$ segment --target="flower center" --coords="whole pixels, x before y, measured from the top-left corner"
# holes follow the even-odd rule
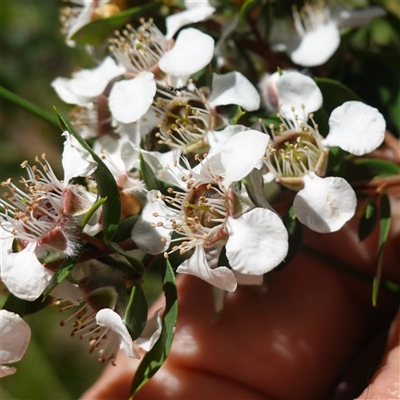
[[[109,49],[114,55],[117,60],[130,72],[137,74],[143,71],[150,71],[155,68],[161,58],[168,49],[168,41],[158,28],[154,24],[152,20],[145,22],[142,20],[142,24],[138,29],[134,29],[131,25],[127,25],[125,30],[115,32],[116,37],[109,40]]]

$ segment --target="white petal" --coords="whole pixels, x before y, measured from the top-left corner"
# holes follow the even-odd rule
[[[93,2],[84,2],[82,5],[84,6],[83,10],[80,11],[79,14],[78,18],[76,18],[74,25],[70,28],[67,37],[68,41],[71,42],[76,43],[70,40],[69,40],[79,29],[85,25],[90,22],[91,17],[95,3]]]
[[[3,281],[9,291],[19,298],[30,301],[37,299],[42,293],[50,279],[52,275],[51,271],[46,270],[38,260],[35,254],[36,243],[29,243],[23,250],[17,253],[11,253],[11,248],[7,256],[3,255],[1,272]]]
[[[183,26],[194,23],[202,21],[208,18],[215,12],[215,8],[207,4],[202,5],[196,2],[194,7],[191,7],[186,10],[167,16],[165,20],[167,29],[166,38],[171,39],[178,30]]]
[[[233,272],[228,268],[223,266],[214,268],[210,268],[209,262],[210,260],[214,265],[218,261],[218,257],[216,254],[212,254],[212,249],[207,250],[211,256],[208,262],[203,245],[195,246],[194,254],[190,258],[186,260],[177,268],[177,272],[180,273],[190,274],[196,276],[213,285],[221,289],[228,291],[235,291],[237,284]]]
[[[284,72],[276,82],[276,86],[278,93],[278,101],[281,106],[281,111],[285,118],[290,118],[293,114],[290,108],[294,107],[296,113],[303,119],[303,112],[302,107],[305,106],[304,111],[305,119],[308,120],[308,114],[319,109],[322,105],[323,100],[322,93],[313,79],[298,72],[292,71],[294,72]]]
[[[59,77],[52,81],[51,85],[61,100],[68,104],[72,104],[77,105],[84,107],[88,107],[92,99],[87,96],[83,96],[79,95],[73,91],[71,83],[71,79]]]
[[[316,232],[325,233],[338,231],[346,222],[352,218],[355,212],[356,204],[356,196],[352,188],[343,178],[335,177],[320,178],[314,174],[310,174],[303,177],[305,185],[304,188],[297,193],[293,203],[295,213],[300,222]]]
[[[97,167],[97,162],[93,158],[89,152],[83,148],[75,138],[66,130],[62,135],[66,137],[62,157],[62,163],[64,171],[64,180],[65,186],[69,181],[69,180],[75,177],[85,177],[90,175],[94,172]]]
[[[241,125],[229,125],[222,130],[218,131],[209,131],[207,134],[207,140],[210,146],[210,148],[207,154],[210,156],[221,152],[224,144],[227,140],[236,134],[251,129]]]
[[[117,65],[111,57],[106,57],[102,63],[97,67],[91,70],[85,69],[77,72],[71,80],[71,87],[74,93],[78,95],[94,98],[102,94],[111,80],[125,73],[125,68]]]
[[[214,49],[214,41],[212,37],[194,28],[188,28],[180,32],[173,48],[162,56],[159,62],[159,68],[166,73],[178,77],[188,77],[204,68],[211,61]]]
[[[321,24],[317,29],[307,32],[301,39],[299,44],[297,39],[288,43],[288,51],[293,62],[304,67],[311,67],[324,64],[335,52],[339,46],[340,42],[340,34],[335,22],[330,22],[326,24]]]
[[[134,350],[132,340],[127,328],[118,314],[112,310],[108,308],[104,308],[97,312],[96,317],[96,321],[98,325],[106,327],[112,330],[116,334],[117,334],[120,340],[119,348],[129,357],[134,358],[140,358],[139,354]]]
[[[283,223],[278,215],[268,209],[256,208],[236,219],[228,218],[228,222],[227,226],[229,233],[229,238],[226,247],[226,254],[232,268],[244,274],[253,275],[261,275],[273,269],[283,260],[287,253],[288,249],[288,233]]]
[[[357,101],[348,101],[333,110],[329,119],[330,130],[328,135],[322,142],[327,146],[338,146],[351,153],[357,155],[363,155],[374,150],[383,142],[385,133],[386,125],[385,121],[381,113],[377,109]]]
[[[3,365],[0,365],[0,378],[14,374],[16,372],[16,368],[15,367],[11,367]]]
[[[265,155],[266,148],[269,141],[269,136],[253,129],[247,131],[241,132],[233,136],[225,142],[221,155],[221,161],[225,168],[226,174],[224,183],[227,188],[233,181],[237,181],[245,177],[258,164],[260,159]]]
[[[75,305],[79,305],[83,296],[83,293],[79,286],[72,283],[65,279],[55,287],[50,293],[50,295],[56,298],[69,301]]]
[[[109,107],[114,118],[118,121],[125,123],[134,122],[138,120],[147,112],[153,101],[156,90],[156,84],[154,79],[154,75],[150,72],[143,72],[135,78],[114,83],[110,93],[109,102]]]
[[[135,341],[141,348],[147,352],[151,350],[151,349],[157,341],[161,334],[162,326],[162,322],[159,314],[160,310],[157,310],[152,318],[148,320],[142,333],[140,337]]]
[[[25,353],[31,337],[31,330],[28,324],[17,314],[4,310],[0,310],[0,326],[1,330],[0,335],[1,340],[0,353],[0,363],[11,363],[19,361]]]
[[[257,90],[245,76],[235,70],[226,74],[220,75],[214,73],[213,77],[212,90],[208,103],[213,107],[224,105],[235,104],[240,106],[247,111],[254,111],[260,108],[260,96]]]
[[[151,227],[152,223],[157,224],[157,222],[164,222],[170,225],[169,219],[177,216],[176,213],[165,205],[165,203],[160,199],[155,199],[154,196],[157,191],[153,190],[147,194],[147,202],[138,220],[135,224],[132,231],[132,238],[138,247],[142,250],[154,255],[162,253],[168,249],[171,238],[172,229],[168,229],[163,226]],[[158,213],[160,217],[154,217],[153,213]],[[165,238],[165,243],[160,239]]]

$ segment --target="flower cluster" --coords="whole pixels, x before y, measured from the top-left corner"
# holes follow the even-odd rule
[[[309,4],[287,16],[293,22],[275,18],[268,36],[254,34],[259,43],[278,52],[261,52],[256,43],[246,42],[239,1],[231,2],[226,13],[217,14],[224,8],[224,2],[186,1],[181,8],[165,2],[154,2],[154,18],[145,19],[135,11],[131,22],[110,33],[107,29],[132,11],[110,0],[94,1],[74,1],[60,11],[68,45],[86,44],[94,63],[93,68],[77,70],[71,77],[56,77],[51,84],[61,101],[71,105],[69,119],[58,113],[65,139],[62,157],[63,179],[58,178],[44,155],[35,158],[35,166],[26,161],[21,164],[27,175],[16,185],[11,178],[3,182],[4,193],[0,203],[1,262],[1,282],[9,296],[36,304],[48,298],[64,312],[74,309],[60,324],[73,326],[72,335],[88,339],[90,352],[97,351],[100,361],[115,361],[119,349],[134,358],[140,358],[137,345],[148,352],[162,335],[173,334],[174,324],[168,325],[159,315],[171,313],[171,307],[148,317],[143,284],[154,261],[164,266],[164,284],[173,272],[193,275],[216,287],[216,310],[221,310],[221,293],[236,291],[238,285],[264,285],[264,275],[289,262],[291,234],[287,221],[320,233],[337,232],[356,214],[357,196],[350,177],[341,166],[374,151],[385,139],[386,121],[378,110],[362,102],[340,86],[341,101],[328,108],[329,93],[318,80],[317,70],[297,68],[318,66],[327,62],[340,45],[340,29],[363,24],[384,13],[380,8],[352,10],[320,4]],[[2,362],[18,362],[26,348],[31,333],[25,322],[5,304],[2,317],[2,335],[8,348],[2,351]],[[98,20],[106,20],[104,42],[96,48],[90,44],[91,29]],[[240,45],[255,50],[244,67]],[[277,67],[267,54],[281,55],[282,64]],[[13,328],[20,333],[15,343],[7,340]],[[2,366],[2,376],[14,372],[8,367]],[[329,91],[338,88],[331,81]],[[253,31],[259,29],[254,19]]]

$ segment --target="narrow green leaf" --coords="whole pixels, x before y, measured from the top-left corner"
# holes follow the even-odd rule
[[[380,204],[379,238],[378,251],[375,267],[375,272],[373,281],[372,296],[372,303],[374,307],[377,305],[377,299],[379,291],[380,284],[382,271],[382,262],[383,250],[388,238],[389,234],[391,221],[390,210],[390,204],[388,196],[386,193],[381,193]]]
[[[133,341],[137,339],[142,333],[147,321],[148,312],[148,308],[146,298],[141,284],[133,287],[129,302],[126,310],[124,320]]]
[[[97,183],[99,193],[102,198],[107,198],[107,201],[102,205],[103,211],[103,218],[102,222],[104,239],[107,242],[111,240],[118,228],[121,216],[121,201],[118,186],[113,176],[101,159],[91,148],[86,142],[67,120],[62,113],[55,108],[62,130],[67,130],[79,143],[83,148],[89,152],[98,165],[93,175]]]
[[[163,364],[168,355],[172,345],[178,312],[178,303],[176,285],[174,272],[169,261],[166,259],[166,266],[163,278],[163,288],[166,299],[166,305],[162,321],[162,332],[160,337],[151,350],[146,354],[138,368],[132,383],[130,399],[133,399],[134,394],[156,373]]]
[[[133,19],[136,19],[147,16],[150,12],[154,12],[161,4],[161,2],[152,2],[147,4],[131,8],[107,18],[103,18],[95,20],[85,25],[74,34],[71,39],[79,44],[86,45],[93,45],[95,46],[101,44],[107,37],[110,34],[115,30],[120,28]]]
[[[109,242],[108,244],[110,248],[111,248],[119,254],[125,257],[130,264],[132,266],[136,273],[143,275],[146,270],[145,266],[138,260],[130,255],[121,248],[117,243],[113,242]]]
[[[326,78],[320,78],[316,77],[318,78],[314,78],[323,95],[324,102],[323,106],[324,110],[330,114],[334,109],[342,104],[347,101],[354,100],[361,100],[352,90],[342,83],[338,81],[332,79]]]
[[[145,160],[142,153],[141,152],[139,156],[140,164],[140,172],[142,180],[144,181],[148,190],[159,190],[160,188],[160,183],[158,179],[156,178],[154,173],[150,167]]]
[[[117,231],[113,237],[113,242],[118,242],[126,240],[130,238],[131,238],[131,233],[133,228],[139,217],[138,215],[134,215],[127,218],[121,221],[120,223]]]
[[[236,106],[233,111],[232,115],[229,119],[229,123],[232,125],[234,125],[238,124],[239,121],[242,116],[246,114],[246,111],[242,110],[243,109],[239,106]]]
[[[87,224],[90,220],[91,218],[100,206],[101,206],[106,202],[107,198],[100,198],[89,210],[85,215],[80,225],[80,228],[83,229]]]
[[[400,175],[400,167],[393,163],[385,160],[373,158],[354,159],[354,164],[357,169],[357,178],[369,178],[389,176],[396,175]]]
[[[69,275],[77,263],[82,253],[82,248],[79,253],[72,257],[69,257],[65,259],[60,267],[54,274],[43,293],[43,297],[45,300],[52,290],[62,281],[69,276]]]
[[[13,312],[21,316],[22,318],[25,314],[26,308],[26,301],[19,298],[10,293],[7,299],[2,308],[11,312]]]
[[[0,96],[13,103],[30,112],[40,118],[44,120],[53,125],[58,126],[58,121],[54,114],[46,110],[45,110],[38,106],[8,90],[1,86],[0,87]]]
[[[376,203],[374,198],[370,198],[369,202],[366,206],[365,211],[360,220],[358,227],[358,232],[359,240],[362,241],[370,235],[374,228],[376,224],[378,217],[378,213]]]

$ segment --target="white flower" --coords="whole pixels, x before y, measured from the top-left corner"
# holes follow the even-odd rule
[[[122,350],[129,358],[140,358],[127,328],[120,314],[125,311],[125,305],[118,298],[125,295],[125,285],[118,273],[110,275],[110,271],[104,275],[104,271],[92,278],[90,274],[85,282],[78,287],[65,280],[60,283],[50,294],[56,298],[54,303],[59,304],[60,312],[79,305],[79,309],[60,324],[63,326],[72,319],[74,328],[70,336],[79,335],[80,339],[88,338],[90,345],[90,352],[97,351],[99,361],[103,362],[110,361],[115,365],[115,361],[118,351]],[[135,341],[138,346],[146,351],[150,350],[161,334],[161,321],[158,310],[147,322],[141,336]],[[105,276],[109,286],[103,286]]]
[[[93,104],[104,91],[111,80],[125,73],[125,68],[117,65],[111,57],[106,57],[100,65],[93,69],[84,69],[76,72],[72,78],[65,78],[59,77],[54,80],[51,85],[61,99],[68,104],[73,104],[88,108],[93,108],[94,104]]]
[[[215,109],[219,106],[235,104],[240,106],[247,111],[253,111],[258,109],[260,105],[260,97],[255,87],[240,73],[235,71],[222,75],[214,74],[211,93],[207,97],[205,90],[199,89],[191,82],[185,90],[180,91],[174,96],[165,92],[164,97],[158,97],[152,107],[160,117],[161,121],[158,125],[159,131],[156,135],[160,144],[165,144],[171,148],[180,149],[183,154],[199,152],[207,152],[211,154],[218,152],[225,141],[234,134],[247,128],[239,125],[230,126],[222,115]]]
[[[26,300],[34,300],[40,296],[51,276],[51,272],[44,268],[40,260],[60,256],[70,256],[76,253],[78,246],[77,238],[80,218],[91,206],[91,197],[86,196],[86,190],[78,185],[69,185],[69,180],[74,177],[90,175],[97,165],[91,158],[67,132],[65,132],[66,139],[63,155],[64,181],[59,181],[56,177],[44,154],[35,160],[40,166],[30,166],[26,160],[21,166],[28,171],[28,178],[20,181],[24,186],[25,191],[14,185],[10,179],[2,183],[2,187],[7,187],[9,191],[4,194],[5,199],[0,199],[1,210],[0,217],[2,243],[1,250],[2,263],[1,268],[1,278],[9,290],[16,296]],[[13,252],[13,243],[15,239],[19,252]]]
[[[177,272],[193,274],[221,289],[232,291],[236,290],[237,280],[235,273],[246,275],[259,276],[271,270],[281,262],[287,253],[287,232],[281,220],[273,211],[263,208],[257,208],[250,202],[244,189],[235,190],[230,186],[232,182],[230,170],[237,168],[240,172],[234,175],[238,181],[252,171],[247,165],[243,166],[241,162],[247,154],[244,148],[243,157],[237,158],[237,164],[221,162],[219,154],[204,160],[192,170],[186,161],[187,170],[175,163],[172,168],[179,179],[175,179],[174,184],[180,182],[180,190],[169,189],[169,195],[165,196],[156,191],[150,192],[148,201],[139,220],[133,228],[132,236],[138,247],[154,255],[168,249],[171,243],[178,242],[165,256],[177,250],[182,254],[194,249],[193,255],[178,267]],[[219,256],[224,245],[231,268],[217,265]],[[172,232],[178,234],[177,238],[171,239]]]
[[[28,324],[18,315],[3,309],[4,310],[0,310],[0,338],[1,342],[0,351],[0,378],[16,373],[16,368],[6,365],[2,365],[20,361],[24,355],[28,346],[31,336],[31,330]]]
[[[268,143],[264,160],[269,172],[265,180],[273,179],[298,192],[294,201],[294,210],[299,220],[313,230],[319,232],[333,232],[338,230],[354,215],[356,204],[356,197],[352,188],[343,178],[333,177],[321,178],[325,176],[329,146],[337,146],[356,155],[362,155],[372,151],[380,145],[384,139],[385,123],[383,117],[376,109],[357,101],[346,102],[334,110],[329,119],[330,132],[325,139],[321,135],[310,111],[320,108],[322,96],[316,84],[310,79],[304,84],[305,77],[297,73],[282,74],[276,84],[281,104],[280,110],[281,124],[278,130],[270,130],[274,140]],[[265,141],[265,134],[255,132],[252,137],[246,137],[247,132],[242,132],[228,140],[221,155],[232,162],[241,154],[243,146],[247,145],[250,149],[249,154],[258,151]],[[255,166],[259,159],[255,156],[248,161],[251,166]],[[305,87],[304,103],[302,103],[301,87]],[[297,88],[299,81],[303,85]],[[311,119],[311,125],[307,122]]]
[[[333,55],[339,46],[340,42],[340,29],[346,27],[354,27],[368,22],[373,18],[384,15],[385,11],[379,7],[373,7],[362,10],[355,10],[339,8],[333,11],[323,3],[318,3],[314,4],[307,4],[299,11],[293,7],[293,16],[295,32],[285,32],[277,22],[273,26],[270,41],[271,39],[274,48],[278,50],[286,50],[289,54],[293,62],[304,67],[311,67],[323,64]]]
[[[163,35],[153,23],[150,21],[143,24],[136,30],[129,26],[116,38],[111,40],[110,49],[115,57],[126,69],[127,73],[132,79],[123,80],[114,84],[110,94],[109,104],[111,112],[117,121],[127,123],[136,121],[145,114],[151,105],[156,91],[156,81],[160,81],[166,84],[176,87],[184,86],[191,75],[205,67],[212,59],[214,47],[214,42],[211,37],[192,27],[181,31],[174,44]],[[168,74],[166,82],[165,74]]]
[[[215,12],[215,8],[211,6],[208,0],[200,0],[195,1],[189,0],[184,0],[186,10],[167,16],[165,20],[167,29],[166,38],[171,39],[178,30],[182,27],[189,24],[199,22],[205,20],[209,17]]]

